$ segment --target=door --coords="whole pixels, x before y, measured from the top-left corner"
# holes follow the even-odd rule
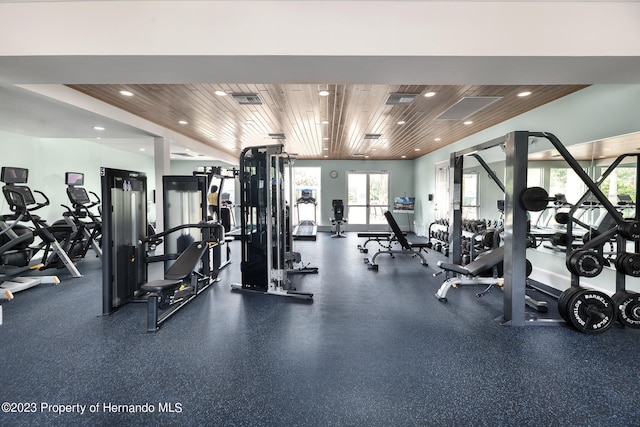
[[[360,228],[368,229],[370,225],[383,224],[387,224],[384,214],[389,208],[389,174],[387,171],[371,172],[353,172],[348,172],[347,181],[348,191],[347,212],[348,224],[356,226],[362,226]]]

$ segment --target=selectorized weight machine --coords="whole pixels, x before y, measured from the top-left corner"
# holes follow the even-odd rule
[[[201,220],[206,216],[206,177],[163,177],[165,225],[178,224],[157,234],[147,235],[146,200],[146,177],[144,173],[102,168],[103,232],[103,315],[112,314],[120,307],[130,302],[147,302],[147,332],[154,332],[166,320],[217,280],[219,256],[219,237],[223,228],[218,224]],[[148,265],[154,262],[165,262],[164,279],[148,281]],[[165,253],[161,255],[148,255],[149,245],[162,237],[165,243]]]

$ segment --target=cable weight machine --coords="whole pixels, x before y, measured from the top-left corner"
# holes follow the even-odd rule
[[[242,259],[241,264],[242,284],[231,284],[232,290],[256,291],[274,295],[292,297],[310,300],[314,294],[301,292],[291,288],[287,275],[288,265],[286,256],[291,247],[290,220],[285,202],[285,164],[289,163],[288,155],[284,153],[282,144],[269,146],[249,147],[242,152],[240,160],[241,212],[241,229]]]

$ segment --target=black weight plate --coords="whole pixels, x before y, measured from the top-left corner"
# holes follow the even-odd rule
[[[582,236],[582,240],[584,244],[588,243],[590,240],[594,239],[600,235],[600,233],[596,230],[591,230],[587,232]]]
[[[554,218],[557,223],[562,224],[567,224],[569,221],[569,213],[565,212],[558,212],[555,216]]]
[[[533,266],[531,262],[527,259],[526,260],[526,277],[529,277],[532,273],[533,270]]]
[[[573,251],[569,256],[566,261],[567,268],[573,273],[582,277],[596,277],[602,272],[604,265],[604,259],[599,253],[589,250],[582,250],[578,249]]]
[[[627,275],[635,277],[640,277],[640,255],[629,253],[623,255],[620,260],[616,259],[616,266],[617,270]]]
[[[633,328],[640,328],[640,294],[627,291],[621,291],[613,295],[612,299],[617,310],[617,320],[625,326]]]
[[[558,300],[558,309],[560,316],[564,319],[567,324],[572,324],[567,314],[567,306],[568,302],[575,293],[584,289],[580,287],[571,287],[563,291]]]
[[[628,239],[636,241],[640,240],[640,222],[636,221],[626,221],[625,223],[618,225],[618,232],[624,237]]]
[[[547,206],[550,199],[548,193],[544,188],[538,187],[531,187],[524,190],[521,196],[521,203],[524,208],[529,211],[540,211],[544,210]]]
[[[569,318],[573,326],[580,331],[587,334],[594,334],[604,332],[610,328],[615,320],[616,316],[616,311],[614,303],[608,295],[600,291],[585,289],[575,293],[567,305],[566,314]]]

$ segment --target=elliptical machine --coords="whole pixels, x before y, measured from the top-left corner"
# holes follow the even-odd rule
[[[84,258],[89,248],[93,248],[98,257],[102,256],[101,242],[102,234],[102,220],[100,214],[93,213],[91,209],[101,204],[100,198],[95,192],[90,192],[94,199],[93,202],[84,186],[84,174],[76,172],[65,172],[66,193],[73,207],[62,205],[68,211],[63,213],[64,221],[71,227],[76,229],[78,240],[73,246],[73,253],[75,257]]]

